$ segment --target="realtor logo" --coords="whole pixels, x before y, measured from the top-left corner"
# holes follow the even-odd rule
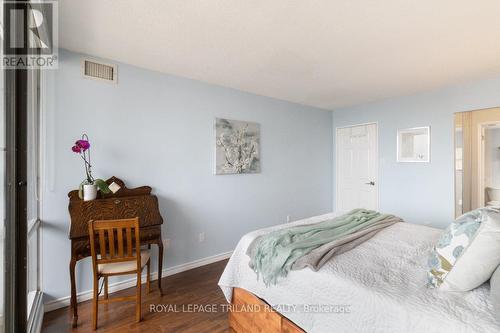
[[[33,3],[29,1],[3,1],[5,17],[5,22],[3,34],[5,41],[5,51],[2,57],[2,69],[20,69],[39,68],[56,69],[58,66],[58,51],[57,44],[58,38],[57,11],[58,1],[46,1]]]

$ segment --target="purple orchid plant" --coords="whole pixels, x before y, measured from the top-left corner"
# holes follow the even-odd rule
[[[82,159],[83,159],[85,168],[86,177],[79,186],[79,197],[83,199],[83,185],[96,185],[99,190],[104,193],[109,193],[111,192],[107,184],[104,180],[100,179],[95,179],[92,175],[92,169],[90,151],[90,144],[88,136],[85,134],[83,134],[81,139],[76,141],[74,145],[71,149],[75,153],[79,154]]]

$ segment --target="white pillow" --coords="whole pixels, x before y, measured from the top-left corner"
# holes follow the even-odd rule
[[[490,297],[493,307],[494,311],[494,315],[497,320],[500,321],[500,266],[496,268],[496,269],[491,277],[490,282]]]
[[[486,282],[500,263],[500,211],[496,208],[487,207],[474,210],[463,215],[454,221],[445,231],[434,248],[429,259],[429,270],[428,275],[430,285],[447,291],[469,291]]]

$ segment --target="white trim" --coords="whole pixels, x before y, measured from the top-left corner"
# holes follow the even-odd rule
[[[485,206],[485,200],[484,193],[486,189],[485,184],[485,150],[485,135],[487,123],[479,123],[477,127],[477,147],[478,151],[477,170],[478,177],[477,186],[478,201],[479,207]]]
[[[358,123],[360,124],[349,125],[336,127],[336,130],[340,129],[353,128],[351,127],[365,126],[374,124],[377,125],[377,130],[378,128],[378,121],[373,121],[375,122]]]
[[[376,175],[377,179],[375,180],[376,184],[376,192],[377,196],[376,205],[377,211],[380,206],[380,177],[379,158],[380,160],[379,151],[379,137],[378,122],[376,121],[374,122],[369,122],[351,125],[336,127],[335,130],[335,206],[333,210],[338,211],[339,188],[338,187],[339,182],[338,181],[338,160],[339,162],[338,153],[338,146],[339,142],[338,137],[338,130],[342,129],[355,127],[362,126],[375,125],[376,155],[375,167],[376,169]]]
[[[200,259],[168,268],[162,269],[162,277],[166,277],[196,268],[227,259],[232,255],[233,251],[227,252]],[[47,312],[71,305],[70,304],[70,296],[65,296],[58,299],[47,302],[44,306],[45,313]],[[109,285],[109,291],[114,292],[135,286],[136,282],[136,278],[131,278],[119,282],[113,283]],[[77,293],[77,302],[80,302],[92,299],[92,289]],[[158,276],[158,272],[151,273],[151,280],[157,280]],[[142,278],[143,283],[145,283],[146,275],[144,274]]]
[[[32,234],[31,233],[40,229],[40,223],[41,223],[40,219],[36,218],[37,219],[32,219],[28,221],[27,231],[28,237]]]
[[[42,328],[44,313],[44,305],[42,301],[43,297],[43,293],[39,291],[36,291],[36,294],[33,300],[33,304],[32,309],[29,314],[28,323],[28,333],[40,333]]]
[[[38,202],[38,217],[40,220],[40,225],[38,229],[39,256],[38,261],[38,284],[39,290],[43,291],[43,273],[44,275],[43,266],[43,232],[44,228],[42,223],[44,216],[43,212],[44,194],[46,183],[46,164],[47,142],[47,117],[46,113],[48,109],[47,102],[50,99],[47,97],[48,85],[47,75],[45,71],[40,71],[39,113],[39,163]]]

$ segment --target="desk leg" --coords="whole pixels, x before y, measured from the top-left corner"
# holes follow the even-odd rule
[[[158,258],[158,287],[160,292],[160,296],[164,295],[163,294],[162,287],[162,270],[163,256],[163,252],[164,248],[163,247],[163,243],[161,237],[160,238],[158,242],[159,257]]]
[[[69,267],[70,271],[71,291],[71,306],[73,310],[72,328],[77,326],[78,317],[77,306],[76,290],[75,269],[76,263],[76,259],[72,258],[70,262],[70,266]]]

